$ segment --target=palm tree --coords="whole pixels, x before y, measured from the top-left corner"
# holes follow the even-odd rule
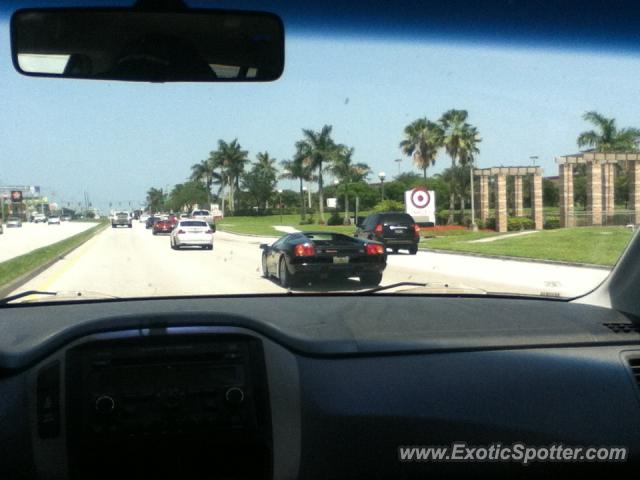
[[[223,170],[225,176],[228,183],[229,191],[229,206],[231,210],[235,210],[235,191],[239,189],[239,181],[245,166],[248,161],[248,151],[244,151],[236,138],[232,142],[228,143],[223,140],[218,140],[218,150],[213,153],[216,164],[220,165]]]
[[[640,141],[640,129],[632,128],[617,129],[615,118],[608,118],[595,111],[589,111],[584,114],[583,119],[593,124],[597,129],[582,132],[577,139],[577,143],[580,148],[587,147],[595,148],[597,152],[637,152]]]
[[[332,126],[328,125],[324,125],[320,131],[316,132],[309,129],[303,129],[303,139],[296,143],[296,149],[309,165],[312,170],[317,170],[320,223],[324,223],[324,217],[323,178],[322,174],[326,162],[330,162],[336,156],[337,147],[331,137]]]
[[[451,167],[454,168],[459,164],[464,165],[464,164],[473,163],[474,157],[479,151],[477,145],[481,140],[476,128],[467,123],[468,113],[464,110],[457,110],[453,109],[444,113],[441,117],[439,121],[444,133],[443,145],[447,153],[451,159]],[[453,211],[455,207],[455,185],[452,185],[450,195],[448,224],[452,224],[454,220]],[[454,177],[452,181],[456,181]]]
[[[147,191],[147,195],[146,199],[148,208],[152,214],[162,209],[165,201],[165,195],[162,189],[158,189],[153,187]]]
[[[210,206],[211,202],[211,188],[214,183],[221,181],[221,175],[215,171],[217,167],[211,156],[210,158],[195,164],[191,168],[192,172],[190,178],[190,180],[203,183],[207,190],[207,200]]]
[[[345,200],[345,210],[344,223],[349,225],[349,194],[348,190],[350,184],[364,181],[371,171],[371,168],[365,163],[353,163],[352,158],[355,149],[340,145],[332,162],[328,169],[339,181],[344,192]]]
[[[422,170],[425,183],[427,179],[427,168],[435,164],[437,154],[442,145],[443,137],[443,133],[442,129],[437,123],[429,121],[425,118],[421,118],[416,120],[404,128],[405,139],[400,142],[399,146],[402,152],[407,156],[411,156],[416,166]]]
[[[270,173],[275,175],[277,173],[277,169],[275,165],[277,161],[275,158],[270,157],[269,153],[267,151],[261,152],[257,154],[256,159],[256,164],[262,169],[266,172]]]
[[[306,209],[303,186],[303,181],[315,181],[316,179],[308,162],[306,162],[304,157],[298,154],[297,153],[293,160],[284,160],[280,162],[283,170],[282,174],[278,177],[281,179],[294,180],[299,180],[299,189],[301,205],[301,221],[304,222],[306,218]]]

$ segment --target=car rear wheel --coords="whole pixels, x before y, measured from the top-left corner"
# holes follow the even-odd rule
[[[278,276],[280,284],[283,288],[287,288],[291,287],[295,285],[295,279],[296,281],[295,275],[290,273],[287,268],[285,258],[281,256],[278,271]]]
[[[412,255],[416,255],[418,251],[418,246],[416,245],[409,248],[409,253]]]
[[[261,259],[262,275],[264,278],[268,278],[269,276],[269,274],[267,264],[267,258],[265,253],[263,253]]]
[[[360,275],[360,280],[361,284],[366,286],[373,287],[378,286],[382,279],[382,273],[378,272],[368,272]]]

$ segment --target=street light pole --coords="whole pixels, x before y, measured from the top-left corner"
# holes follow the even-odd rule
[[[398,166],[398,177],[401,173],[401,166],[402,158],[398,158],[393,161],[396,162]]]
[[[282,189],[278,189],[279,199],[279,206],[280,216],[280,220],[281,224],[283,222],[282,203]]]
[[[532,156],[531,156],[528,158],[532,161],[532,165],[535,166],[536,160],[538,160],[539,157],[536,155]]]
[[[378,175],[379,178],[381,183],[381,200],[384,201],[384,181],[386,176],[385,172],[380,172]]]

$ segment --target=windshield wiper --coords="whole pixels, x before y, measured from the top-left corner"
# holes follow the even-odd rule
[[[0,305],[6,304],[12,301],[25,297],[32,295],[46,295],[55,296],[59,294],[56,292],[44,291],[34,290],[27,290],[11,296],[5,297],[0,300]]]
[[[102,299],[106,298],[111,299],[117,299],[119,297],[98,292],[84,291],[58,291],[54,292],[50,291],[28,290],[17,294],[0,299],[0,305],[5,305],[16,300],[33,295],[37,295],[54,296],[61,300],[86,299]]]
[[[411,282],[408,281],[404,282],[400,282],[392,284],[381,286],[376,287],[358,292],[358,294],[367,294],[374,293],[391,289],[404,286],[427,287],[428,285],[427,283],[417,282]]]
[[[401,282],[382,286],[358,292],[356,294],[369,294],[392,289],[399,287],[409,286],[418,288],[403,290],[397,293],[428,293],[437,292],[444,295],[449,294],[487,294],[488,292],[480,288],[446,283],[434,283],[412,282]]]

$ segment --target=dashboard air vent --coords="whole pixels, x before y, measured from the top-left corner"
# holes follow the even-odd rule
[[[615,333],[640,333],[640,326],[630,323],[604,323],[603,325],[611,330]]]
[[[640,357],[630,357],[632,358],[628,358],[628,362],[635,380],[639,387],[640,387]]]

